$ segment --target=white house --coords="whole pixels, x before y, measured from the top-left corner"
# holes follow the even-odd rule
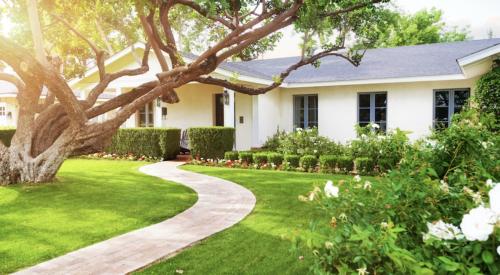
[[[322,59],[320,67],[306,66],[292,73],[280,87],[262,95],[250,96],[224,89],[220,87],[196,83],[188,84],[177,89],[180,100],[178,104],[167,104],[158,100],[150,104],[128,120],[123,127],[176,127],[184,129],[195,126],[227,126],[236,128],[236,149],[243,150],[260,146],[278,130],[291,131],[297,127],[318,127],[320,134],[342,142],[355,138],[355,124],[379,123],[385,129],[399,128],[411,132],[410,137],[415,139],[429,134],[436,122],[447,124],[452,114],[459,110],[474,91],[475,83],[480,76],[491,70],[494,60],[500,58],[500,38],[447,43],[367,50],[360,66],[355,67],[343,59],[332,57]],[[297,61],[298,57],[284,58],[224,63],[214,72],[214,76],[230,79],[237,75],[237,81],[251,85],[269,85],[273,77]],[[104,101],[121,93],[125,93],[142,83],[155,79],[160,67],[155,56],[150,54],[150,72],[140,76],[122,78],[112,83],[100,100]],[[109,71],[137,67],[137,56],[141,56],[143,48],[136,45],[133,50],[129,48],[108,59],[106,65]],[[90,69],[82,79],[72,81],[71,85],[83,97],[96,83],[98,77],[96,69]],[[15,103],[3,94],[0,85],[0,124],[6,112],[11,112],[11,121],[16,117]],[[186,55],[185,59],[188,63],[194,57]],[[2,106],[6,106],[6,111],[2,112]]]

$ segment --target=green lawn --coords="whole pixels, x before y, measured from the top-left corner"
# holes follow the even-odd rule
[[[144,175],[138,171],[139,167],[147,163],[142,162],[91,160],[67,160],[58,174],[57,179],[54,183],[34,186],[18,186],[0,187],[0,274],[8,273],[55,257],[126,232],[159,222],[173,216],[191,206],[197,199],[196,194],[189,188]]]
[[[227,179],[240,184],[252,191],[258,200],[253,212],[239,224],[210,238],[174,257],[151,267],[141,272],[147,274],[175,274],[176,270],[183,270],[185,274],[306,274],[311,260],[310,252],[303,254],[305,260],[299,260],[299,254],[291,253],[292,243],[289,236],[307,231],[311,219],[321,217],[320,211],[298,200],[298,195],[305,194],[312,189],[314,185],[323,186],[327,179],[338,180],[347,176],[252,170],[213,168],[198,166],[185,166],[184,169]]]

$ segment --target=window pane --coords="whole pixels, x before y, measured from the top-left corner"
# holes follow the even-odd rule
[[[359,112],[359,120],[360,122],[365,121],[370,121],[370,109],[360,109]]]
[[[377,122],[386,121],[386,108],[382,108],[378,109],[375,109],[375,121]]]
[[[469,91],[455,91],[454,93],[454,97],[455,109],[454,111],[455,113],[460,112],[463,107],[466,103],[469,97]]]
[[[361,122],[360,121],[359,126],[364,127],[365,127],[370,123],[366,122]]]
[[[311,108],[317,108],[318,104],[318,97],[316,96],[309,96],[308,99],[308,107]]]
[[[440,121],[447,122],[449,118],[448,117],[448,108],[446,107],[436,107],[435,110],[435,119],[436,121]]]
[[[380,128],[379,131],[384,132],[386,132],[387,124],[385,123],[376,123],[379,124]]]
[[[387,94],[375,94],[375,107],[386,107],[387,105]]]
[[[435,106],[438,107],[447,107],[449,104],[449,92],[447,91],[439,91],[435,93]]]
[[[318,122],[317,113],[317,109],[309,109],[308,112],[308,128],[311,128],[317,126],[317,120]]]
[[[359,97],[359,107],[368,107],[366,108],[370,107],[370,94],[360,94]]]

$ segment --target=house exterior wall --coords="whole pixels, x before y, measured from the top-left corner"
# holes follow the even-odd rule
[[[288,131],[293,131],[293,95],[318,94],[318,126],[320,134],[341,142],[346,142],[356,137],[355,128],[357,120],[358,93],[383,91],[387,92],[387,113],[388,129],[398,128],[410,132],[409,137],[414,140],[430,134],[433,121],[434,89],[461,88],[470,88],[473,93],[476,78],[464,80],[386,84],[302,88],[286,89],[278,89],[265,95],[265,103],[259,100],[259,105],[265,113],[260,115],[259,132],[259,144],[261,145],[268,137],[273,135],[277,129]]]
[[[252,146],[253,120],[253,100],[252,96],[247,95],[239,93],[235,93],[235,126],[236,144],[235,148],[238,150],[249,150]]]
[[[0,127],[16,127],[16,124],[18,116],[18,108],[17,99],[14,97],[0,97],[0,106],[5,108],[5,114],[4,116],[0,116]],[[10,116],[8,115],[10,112]]]

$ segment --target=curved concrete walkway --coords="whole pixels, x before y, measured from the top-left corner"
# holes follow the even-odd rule
[[[250,191],[232,182],[209,176],[181,170],[176,168],[183,163],[177,162],[162,162],[141,167],[140,171],[146,174],[183,184],[195,190],[198,194],[198,201],[189,209],[163,222],[118,236],[108,240],[78,250],[18,272],[15,274],[125,274],[142,268],[162,259],[172,257],[183,249],[207,237],[232,226],[240,221],[251,212],[255,205],[256,199]]]

